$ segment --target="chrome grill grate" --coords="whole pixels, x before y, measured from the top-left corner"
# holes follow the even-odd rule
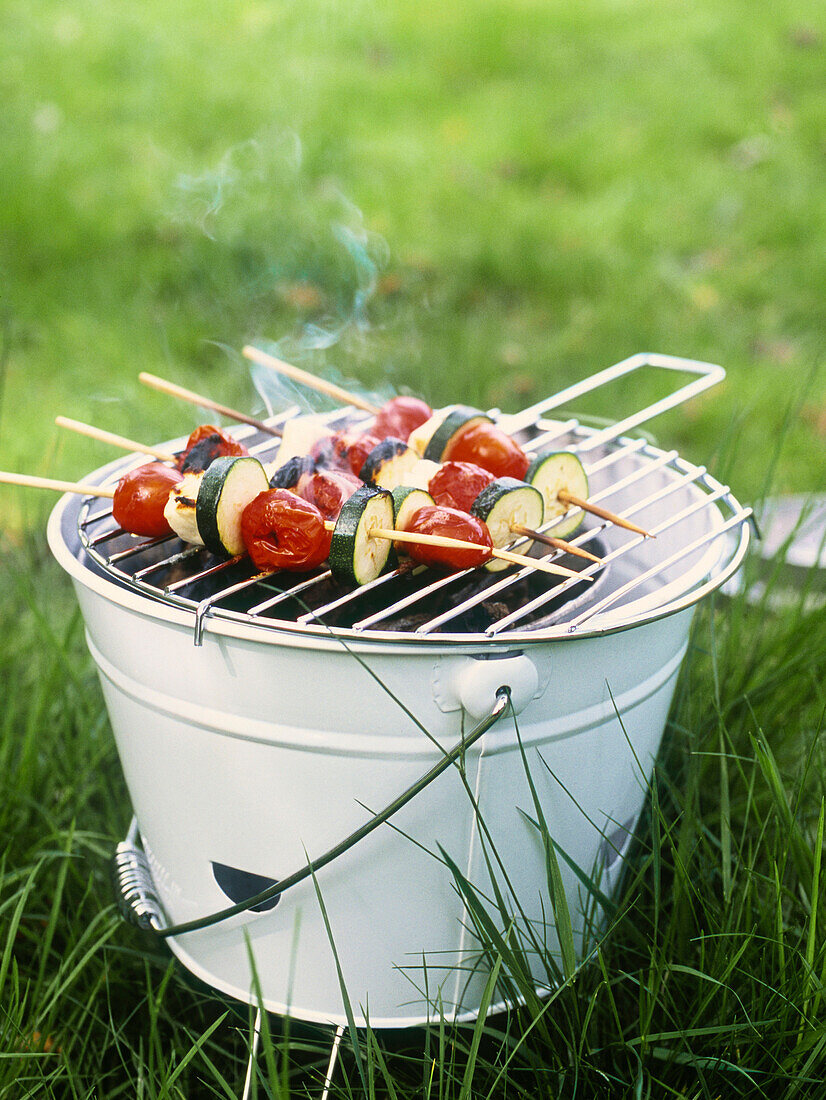
[[[102,508],[98,499],[85,499],[78,510],[78,534],[83,550],[107,576],[154,599],[192,612],[196,645],[209,618],[230,619],[274,629],[359,637],[458,640],[485,638],[510,639],[514,634],[547,637],[612,630],[636,620],[680,610],[723,582],[739,566],[748,542],[747,520],[751,513],[703,468],[624,433],[718,382],[724,373],[718,366],[658,355],[636,355],[515,415],[498,417],[499,426],[518,437],[527,453],[552,445],[579,453],[589,477],[591,500],[643,525],[657,538],[652,540],[592,518],[571,541],[597,550],[605,564],[589,564],[556,550],[542,555],[545,560],[560,561],[595,581],[554,580],[527,568],[492,574],[478,568],[444,576],[405,563],[360,588],[344,590],[325,569],[305,575],[286,573],[258,574],[247,559],[217,560],[204,549],[185,545],[174,536],[162,539],[140,539],[115,528],[110,507]],[[659,367],[696,376],[667,397],[606,428],[594,430],[573,419],[549,421],[547,413],[642,367]],[[273,459],[279,440],[244,429],[236,433],[262,462]],[[327,414],[330,428],[358,423],[364,416],[350,408]],[[115,482],[137,459],[108,468],[103,484]],[[294,407],[269,421],[276,428],[300,412]],[[552,534],[557,520],[540,528]]]

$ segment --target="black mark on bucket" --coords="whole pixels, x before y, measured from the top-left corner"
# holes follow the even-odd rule
[[[256,895],[276,884],[277,880],[246,871],[227,865],[213,861],[211,865],[216,882],[223,892],[236,904]],[[251,912],[265,912],[275,907],[280,899],[280,893],[270,900],[249,908]]]

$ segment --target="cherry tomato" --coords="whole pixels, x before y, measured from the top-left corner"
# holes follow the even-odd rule
[[[444,463],[428,484],[428,490],[437,505],[454,508],[464,512],[470,512],[471,507],[476,498],[495,478],[490,472],[472,463],[451,461]]]
[[[241,517],[241,534],[248,552],[257,569],[264,572],[280,569],[300,572],[314,568],[327,558],[332,534],[325,529],[323,516],[315,506],[287,489],[269,489],[259,494],[244,510]]]
[[[404,396],[397,396],[385,403],[378,412],[371,433],[380,440],[389,437],[398,438],[406,442],[413,430],[422,424],[433,415],[433,411],[426,402],[414,397]]]
[[[294,491],[297,495],[315,505],[325,519],[336,520],[343,504],[364,482],[347,471],[322,471],[303,473],[297,481]]]
[[[491,472],[495,478],[512,477],[518,480],[523,479],[530,463],[522,448],[509,436],[496,426],[488,422],[477,422],[458,432],[446,447],[443,460],[461,461],[473,463]]]
[[[375,436],[371,433],[364,433],[357,437],[352,438],[349,443],[349,448],[347,452],[350,472],[358,476],[370,452],[380,443],[381,439]]]
[[[201,425],[192,432],[183,451],[178,460],[179,469],[185,473],[205,470],[215,458],[227,455],[238,456],[249,454],[246,447],[213,425]]]
[[[462,547],[444,547],[413,543],[405,543],[408,554],[421,564],[442,566],[452,570],[460,570],[481,564],[491,557],[492,541],[486,524],[476,517],[452,508],[424,506],[414,513],[404,529],[417,533],[444,536],[478,544],[479,550]]]
[[[124,530],[134,534],[155,537],[172,534],[172,530],[163,514],[170,492],[181,482],[181,475],[178,470],[160,463],[147,463],[127,473],[119,482],[116,488],[113,503],[113,515],[116,521]]]

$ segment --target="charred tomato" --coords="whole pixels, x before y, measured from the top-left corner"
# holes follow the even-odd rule
[[[454,508],[464,512],[469,512],[476,498],[495,479],[493,474],[474,463],[451,461],[443,464],[428,484],[428,490],[433,497],[436,505]]]
[[[458,570],[474,567],[483,563],[491,557],[492,543],[487,527],[484,522],[471,515],[449,507],[425,507],[417,511],[406,524],[406,530],[419,534],[441,536],[476,544],[477,548],[458,546],[435,546],[422,543],[406,543],[406,548],[410,556],[416,561],[426,565]]]
[[[307,571],[321,564],[328,557],[331,535],[326,529],[321,512],[312,504],[286,489],[269,489],[259,494],[244,509],[241,519],[241,530],[243,541],[256,568],[265,573],[280,569],[291,571]]]
[[[241,456],[249,454],[246,447],[213,425],[201,425],[192,432],[183,451],[178,460],[179,469],[184,473],[196,472],[206,470],[214,459],[223,456]]]

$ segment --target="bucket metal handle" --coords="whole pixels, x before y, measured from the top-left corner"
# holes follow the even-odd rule
[[[315,860],[310,862],[297,872],[262,891],[220,911],[190,921],[170,925],[166,923],[147,858],[137,843],[137,824],[134,819],[127,838],[116,848],[113,868],[120,910],[125,919],[166,939],[212,926],[278,897],[286,891],[312,875],[349,850],[406,805],[453,764],[508,711],[511,705],[511,688],[504,683],[495,693],[495,700],[490,712],[425,774],[365,823]]]

